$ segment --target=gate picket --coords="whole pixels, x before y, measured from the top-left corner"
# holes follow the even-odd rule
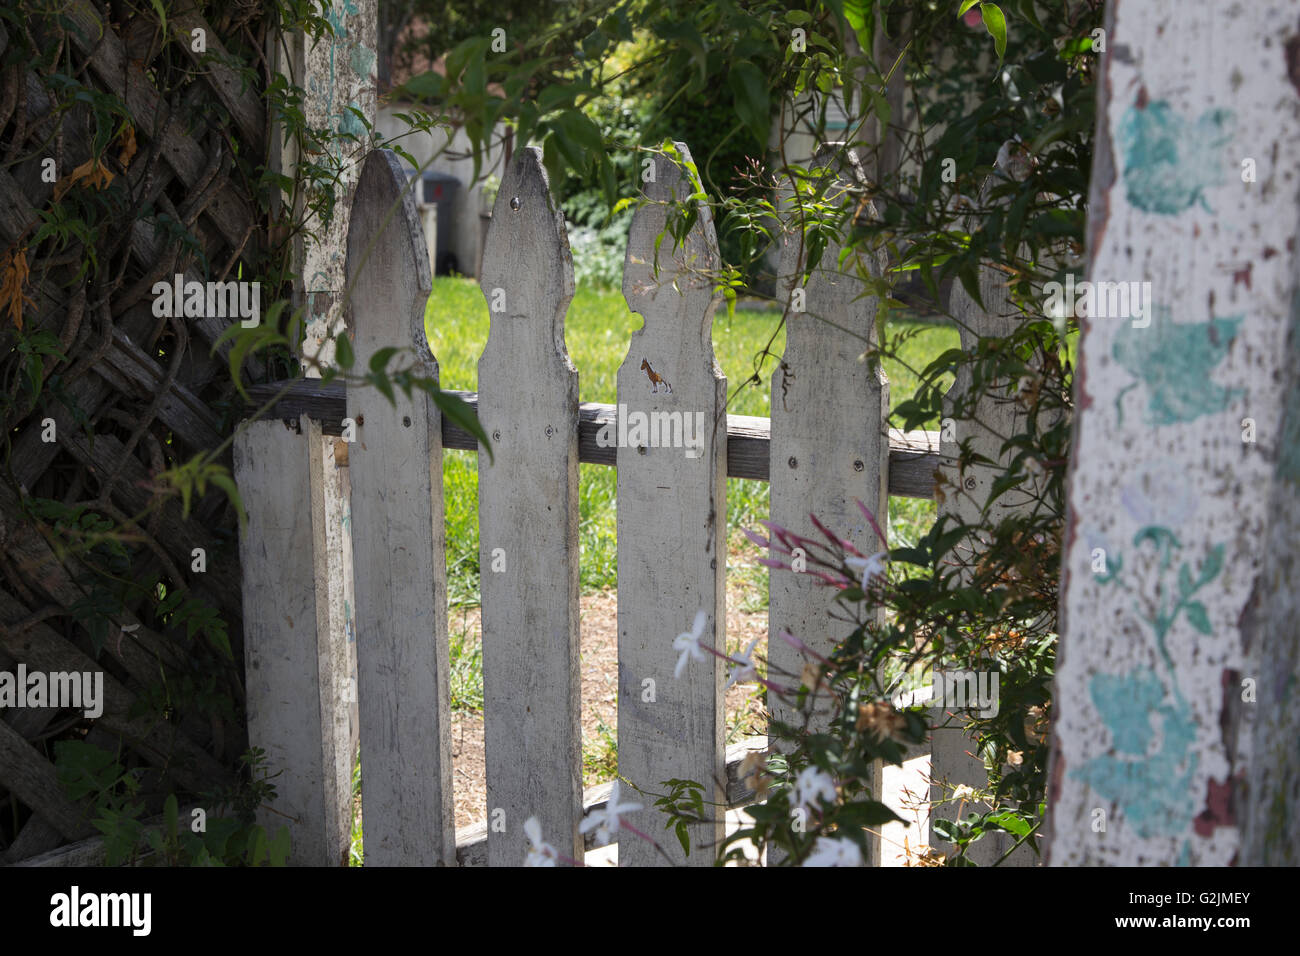
[[[479,450],[479,508],[489,865],[521,865],[530,846],[522,824],[536,815],[544,839],[564,855],[581,861],[583,845],[578,829],[582,814],[578,585],[578,376],[564,345],[564,317],[575,290],[564,216],[550,194],[539,148],[519,150],[503,179],[487,236],[480,282],[491,315],[489,337],[478,367],[480,421],[492,440],[493,460],[485,449]],[[504,829],[498,829],[499,811],[504,811]]]
[[[455,865],[450,753],[447,609],[442,482],[441,415],[426,392],[396,393],[395,404],[372,388],[347,390],[347,415],[355,424],[356,440],[350,446],[359,705],[366,865]],[[437,378],[438,371],[424,332],[424,310],[432,284],[424,241],[404,174],[392,152],[377,149],[367,156],[358,186],[348,238],[348,269],[354,316],[356,369],[366,369],[378,349],[410,342],[425,375]]]
[[[808,519],[811,512],[833,533],[846,537],[866,556],[886,549],[855,504],[856,498],[874,513],[882,531],[888,526],[888,382],[878,364],[859,361],[859,357],[876,339],[877,297],[868,294],[850,259],[838,266],[840,246],[830,243],[803,288],[803,311],[796,311],[801,244],[797,236],[787,238],[777,290],[793,299],[787,313],[787,343],[781,365],[772,380],[770,465],[770,520],[798,534],[824,541]],[[769,664],[774,682],[797,685],[805,662],[800,652],[779,637],[785,630],[823,656],[845,636],[830,618],[831,604],[826,588],[811,576],[773,568],[769,578]],[[820,149],[811,166],[836,177],[824,194],[828,201],[856,202],[852,189],[865,183],[855,152],[831,142]],[[773,720],[798,726],[802,719],[791,705],[770,692],[769,705]],[[824,727],[828,716],[824,696],[815,706],[808,728],[813,733]],[[875,255],[864,262],[869,275],[880,277],[883,268]],[[877,866],[880,848],[876,840],[867,862]],[[881,790],[877,764],[876,793]],[[771,557],[789,560],[775,551]]]
[[[668,778],[691,779],[705,786],[705,801],[721,802],[724,771],[722,687],[725,665],[706,651],[688,662],[678,678],[674,636],[691,630],[698,613],[703,612],[698,644],[723,652],[725,621],[726,430],[725,419],[726,381],[714,358],[712,338],[718,247],[709,207],[698,204],[696,221],[679,246],[669,234],[655,247],[669,220],[669,201],[683,199],[700,189],[688,148],[675,142],[676,158],[656,153],[644,194],[649,201],[633,217],[625,262],[623,292],[630,308],[644,316],[644,326],[632,334],[629,352],[617,375],[619,409],[626,414],[617,448],[619,689],[618,730],[619,773],[645,794],[623,791],[622,800],[650,806]],[[711,846],[722,838],[721,813],[715,822],[691,826],[689,858],[671,834],[661,841],[669,858],[678,864],[712,865]],[[618,831],[620,866],[663,865],[668,861],[649,844],[624,828]],[[650,810],[628,819],[657,838],[665,832]],[[651,441],[670,428],[668,443]],[[670,429],[675,415],[681,431]],[[698,446],[687,448],[688,435]]]

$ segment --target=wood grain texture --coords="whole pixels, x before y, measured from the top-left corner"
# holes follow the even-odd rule
[[[1052,865],[1226,865],[1264,862],[1295,863],[1300,820],[1286,801],[1297,793],[1295,569],[1296,486],[1300,478],[1300,436],[1296,433],[1295,320],[1297,208],[1300,197],[1300,96],[1297,91],[1300,3],[1264,1],[1233,6],[1231,17],[1214,8],[1154,0],[1108,5],[1110,54],[1100,59],[1098,121],[1114,178],[1097,184],[1090,207],[1089,281],[1150,281],[1152,307],[1145,323],[1091,314],[1082,323],[1062,590],[1062,632],[1055,688],[1047,860]],[[1256,162],[1254,182],[1242,174],[1246,158]],[[1255,441],[1245,440],[1246,418],[1254,424]]]
[[[339,773],[333,759],[346,742],[336,735],[330,702],[326,539],[320,488],[319,428],[305,418],[303,427],[291,429],[278,421],[248,423],[234,440],[234,474],[249,519],[239,542],[243,573],[244,641],[249,744],[266,750],[270,770],[276,773],[277,798],[272,807],[261,811],[259,821],[271,833],[290,820],[293,864],[334,867],[345,862],[349,843],[351,800],[350,773]]]
[[[679,163],[691,163],[688,147],[676,142],[678,162],[661,153],[654,157],[654,180],[643,187],[649,203],[638,209],[631,225],[622,287],[629,307],[643,316],[644,326],[632,334],[630,350],[617,375],[617,399],[633,414],[677,413],[683,422],[702,423],[698,449],[650,445],[648,437],[617,449],[618,487],[619,774],[647,795],[635,800],[649,807],[671,777],[703,783],[705,803],[720,800],[724,768],[722,689],[725,666],[710,653],[690,662],[679,678],[674,676],[678,655],[673,648],[674,635],[690,630],[697,611],[707,615],[700,646],[725,651],[725,561],[726,381],[714,358],[711,330],[718,301],[713,292],[720,258],[709,206],[699,204],[697,221],[680,245],[666,235],[656,254],[656,237],[665,229],[670,201],[684,201],[696,189]],[[674,862],[710,866],[722,828],[721,820],[692,827],[690,857],[668,833],[664,849]],[[623,829],[618,832],[620,866],[662,865],[667,861],[648,843]],[[643,831],[664,837],[663,821],[657,811],[633,814]],[[671,385],[671,392],[652,381],[642,363]]]
[[[530,845],[522,823],[536,815],[548,842],[571,859],[581,856],[580,822],[582,813],[579,646],[578,375],[564,347],[564,318],[575,288],[563,213],[551,197],[539,147],[519,150],[504,175],[486,240],[480,283],[489,307],[490,331],[478,368],[480,422],[492,438],[493,458],[479,450],[479,509],[487,809],[495,824],[488,833],[489,864],[496,866],[521,866]]]
[[[275,400],[266,417],[295,419],[304,414],[320,419],[326,434],[339,435],[345,411],[344,388],[339,382],[323,385],[313,378],[296,381],[269,383],[249,387],[250,410]],[[920,430],[908,432],[891,428],[889,432],[889,495],[927,499],[934,498],[934,473],[939,464],[939,433]],[[769,477],[769,418],[728,414],[727,419],[727,476],[767,481]],[[599,446],[597,437],[603,424],[616,421],[617,405],[583,402],[579,406],[579,462],[616,466],[616,448]],[[475,437],[444,418],[441,426],[444,449],[476,450],[479,446]],[[477,409],[478,392],[452,392]]]
[[[886,549],[854,502],[859,499],[875,516],[882,529],[886,528],[889,460],[888,383],[879,365],[857,360],[876,340],[877,297],[869,296],[857,269],[879,278],[883,268],[878,256],[851,257],[837,270],[840,247],[831,243],[802,288],[806,312],[787,309],[787,340],[782,362],[772,381],[771,493],[770,520],[803,536],[824,540],[811,523],[810,514],[867,556]],[[813,576],[772,568],[769,577],[769,672],[775,682],[798,686],[806,659],[779,636],[786,630],[824,656],[844,637],[843,624],[831,620],[833,604]],[[822,170],[826,201],[850,205],[858,198],[848,190],[864,185],[856,154],[839,144],[826,144],[814,159],[812,168]],[[774,720],[815,733],[825,730],[832,710],[827,696],[809,697],[809,714],[801,713],[775,693],[769,693],[768,705]],[[797,223],[786,234],[777,294],[793,297],[805,264]],[[880,847],[874,838],[867,862],[878,866]],[[790,740],[777,740],[777,749],[790,749]]]
[[[429,396],[421,390],[392,402],[374,389],[351,388],[347,396],[348,415],[356,421],[356,440],[348,450],[351,481],[361,748],[364,761],[363,814],[366,822],[366,865],[433,865],[454,863],[449,718],[448,653],[440,418]],[[367,157],[357,190],[348,239],[348,274],[353,297],[356,365],[364,370],[378,349],[393,346],[410,347],[426,375],[436,380],[438,371],[425,337],[423,316],[431,282],[424,242],[400,166],[392,152],[376,150]]]
[[[92,806],[79,806],[70,799],[60,785],[55,766],[6,723],[0,720],[0,767],[4,768],[4,787],[68,839],[76,841],[96,831],[90,821]]]

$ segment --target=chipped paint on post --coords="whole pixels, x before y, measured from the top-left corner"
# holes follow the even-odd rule
[[[366,129],[357,112],[373,125],[377,108],[377,0],[336,0],[324,13],[335,33],[300,51],[307,98],[303,107],[308,127],[357,137],[356,143],[331,138],[332,160],[340,165],[333,215],[329,223],[304,244],[302,271],[307,310],[304,355],[317,356],[323,365],[334,364],[334,337],[345,326],[342,308],[346,263],[346,241],[351,209],[365,149]]]
[[[1297,267],[1295,244],[1300,178],[1300,98],[1289,74],[1289,51],[1300,34],[1300,2],[1191,5],[1168,0],[1111,3],[1107,26],[1113,52],[1102,56],[1097,165],[1091,204],[1089,277],[1093,282],[1150,281],[1153,295],[1147,321],[1084,317],[1062,595],[1062,639],[1056,685],[1048,861],[1060,865],[1213,865],[1261,860],[1259,845],[1281,839],[1294,861],[1297,823],[1283,808],[1297,795],[1296,718],[1288,702],[1296,671],[1296,494],[1285,473],[1296,425],[1282,416],[1297,355],[1286,336]],[[1258,165],[1258,182],[1244,182],[1240,172],[1247,157]],[[1253,419],[1257,440],[1243,441],[1245,418]],[[1105,571],[1096,572],[1095,549],[1104,551]],[[1258,686],[1249,702],[1243,687],[1249,677]]]

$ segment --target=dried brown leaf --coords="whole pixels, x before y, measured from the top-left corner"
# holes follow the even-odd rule
[[[34,304],[22,291],[28,280],[29,272],[25,248],[20,248],[15,251],[11,249],[0,255],[0,309],[7,311],[14,326],[21,331],[23,327],[23,311],[25,303]]]

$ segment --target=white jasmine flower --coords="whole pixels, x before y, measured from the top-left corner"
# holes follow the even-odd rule
[[[597,840],[604,844],[611,842],[613,834],[618,832],[620,825],[620,816],[643,808],[641,804],[632,803],[620,804],[620,782],[616,780],[613,784],[609,799],[603,808],[593,810],[579,825],[579,830],[583,835],[594,828],[597,832]]]
[[[862,857],[859,847],[854,843],[846,839],[835,839],[819,836],[812,851],[802,865],[806,867],[862,867]]]
[[[882,551],[865,558],[854,556],[847,558],[845,563],[852,568],[861,568],[861,588],[865,593],[872,578],[883,575],[886,569],[886,559],[887,553]]]
[[[531,844],[524,862],[525,867],[555,867],[557,863],[557,856],[554,847],[542,840],[541,826],[537,816],[532,816],[524,824],[524,831]]]
[[[795,781],[793,794],[795,806],[811,810],[816,808],[816,802],[818,798],[830,804],[835,801],[837,794],[833,778],[828,774],[814,766],[809,766],[800,772]]]
[[[673,675],[679,679],[689,659],[704,660],[707,654],[700,646],[700,641],[703,636],[705,626],[707,622],[707,615],[704,609],[700,609],[695,616],[691,631],[679,634],[673,641],[673,650],[681,652]]]
[[[756,677],[757,673],[752,658],[753,652],[760,638],[755,638],[747,647],[744,652],[737,657],[736,661],[741,661],[745,664],[736,663],[728,677],[724,690],[728,689],[734,684]]]

